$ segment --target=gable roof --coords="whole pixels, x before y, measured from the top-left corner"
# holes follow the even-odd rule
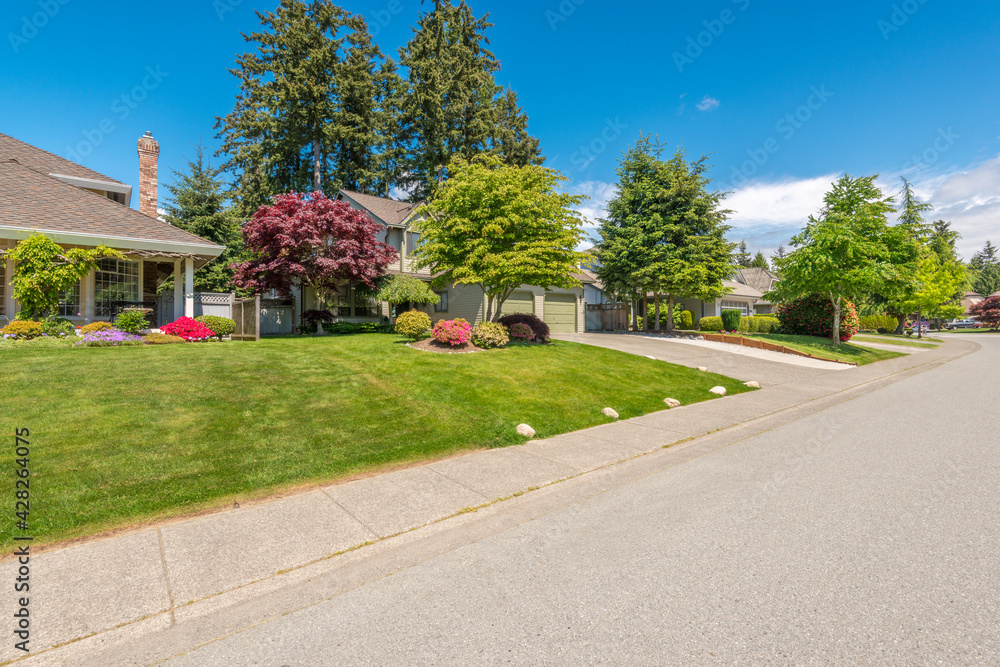
[[[144,241],[167,246],[187,246],[177,251],[217,256],[224,248],[202,238],[94,193],[78,188],[17,162],[0,159],[0,231],[37,232],[56,234],[62,242],[71,242],[72,237],[95,238],[109,246],[121,249],[138,249],[146,244],[137,245],[134,241]],[[81,239],[80,244],[90,244]]]
[[[747,267],[738,270],[743,283],[752,288],[762,293],[766,292],[770,290],[773,282],[780,280],[778,276],[769,270],[757,267]]]
[[[122,182],[73,162],[4,134],[0,132],[0,162],[5,162],[11,159],[15,160],[20,164],[45,174],[55,174],[115,184],[124,185]]]
[[[414,203],[402,202],[390,199],[377,197],[347,190],[341,190],[337,198],[347,198],[365,209],[383,223],[390,226],[403,227],[412,214],[423,203]]]
[[[724,299],[728,296],[751,297],[757,299],[763,298],[763,292],[760,291],[751,286],[735,281],[723,280],[722,282],[723,286],[728,288],[731,290],[727,295],[722,297]]]

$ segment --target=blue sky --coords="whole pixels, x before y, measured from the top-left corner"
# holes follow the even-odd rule
[[[799,229],[837,175],[881,173],[888,191],[906,174],[965,238],[960,249],[968,257],[989,238],[1000,244],[1000,2],[977,0],[955,4],[932,0],[861,0],[810,4],[756,0],[715,0],[695,3],[568,0],[473,2],[477,14],[491,13],[491,45],[504,67],[499,80],[517,90],[549,162],[573,180],[568,189],[593,196],[581,211],[593,221],[614,191],[616,160],[640,132],[657,134],[669,146],[683,145],[693,155],[711,153],[717,188],[732,191],[734,237],[768,253]],[[0,130],[132,184],[137,184],[136,139],[150,129],[161,143],[160,183],[168,182],[199,140],[215,149],[214,118],[231,110],[237,81],[227,70],[245,47],[241,34],[257,28],[254,9],[272,10],[277,0],[176,0],[169,3],[69,0],[7,0],[0,12]],[[366,15],[384,52],[392,56],[407,39],[421,5],[417,0],[345,1],[345,8]]]

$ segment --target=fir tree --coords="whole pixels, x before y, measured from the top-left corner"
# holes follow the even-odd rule
[[[195,291],[218,292],[230,291],[233,274],[230,264],[241,259],[243,246],[240,226],[234,214],[226,205],[225,184],[221,176],[221,170],[212,168],[204,154],[204,148],[199,144],[196,149],[196,160],[187,160],[187,169],[183,172],[174,171],[174,182],[166,186],[170,196],[164,207],[166,211],[165,219],[175,226],[226,248],[222,255],[195,273]],[[172,278],[160,288],[164,291],[172,289]]]
[[[750,263],[750,267],[757,268],[762,268],[769,271],[770,267],[768,260],[762,252],[757,252],[754,258]]]
[[[751,266],[751,257],[748,251],[748,247],[746,241],[741,241],[735,254],[732,262],[738,267],[747,268]]]
[[[977,293],[988,296],[1000,291],[1000,259],[997,248],[988,240],[982,251],[975,254],[969,266],[972,276],[972,286]]]

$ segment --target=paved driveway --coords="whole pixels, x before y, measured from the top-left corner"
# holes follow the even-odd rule
[[[794,381],[811,378],[833,372],[854,372],[854,368],[848,365],[820,361],[772,352],[768,352],[719,343],[709,343],[691,344],[658,337],[621,334],[592,333],[588,334],[562,334],[553,336],[557,339],[617,350],[642,356],[651,356],[657,359],[693,368],[704,367],[715,373],[746,381],[755,380],[772,387]]]

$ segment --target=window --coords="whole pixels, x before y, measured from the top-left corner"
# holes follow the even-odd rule
[[[438,296],[442,299],[439,303],[434,305],[434,312],[448,312],[448,292],[437,292]]]
[[[59,293],[58,314],[62,317],[77,317],[81,312],[81,285],[78,283],[70,289]]]
[[[727,301],[723,300],[721,306],[723,310],[739,310],[743,316],[752,316],[751,307],[746,302],[734,301]]]
[[[127,303],[139,301],[139,263],[115,259],[101,259],[95,272],[95,317],[111,317],[117,308]]]
[[[380,306],[372,296],[363,292],[357,290],[353,290],[354,298],[354,317],[377,317]]]

